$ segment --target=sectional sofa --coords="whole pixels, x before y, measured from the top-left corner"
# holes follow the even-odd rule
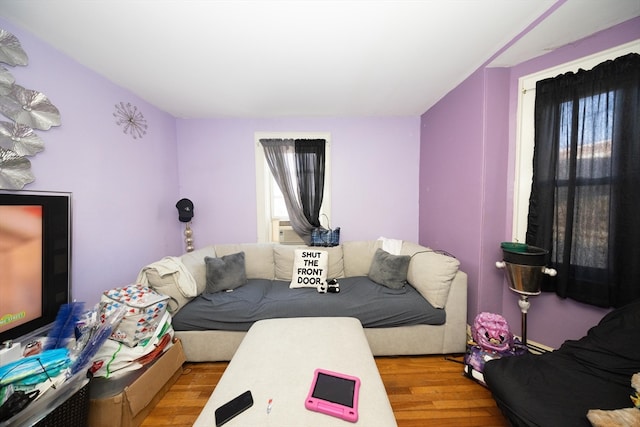
[[[466,344],[467,294],[467,275],[459,269],[459,261],[451,255],[404,240],[391,251],[383,240],[345,242],[335,247],[311,247],[257,243],[212,245],[178,256],[169,256],[148,265],[140,271],[137,282],[149,285],[159,292],[170,296],[175,334],[182,342],[187,361],[229,361],[252,323],[263,318],[323,316],[347,316],[360,318],[373,354],[377,356],[464,353]],[[337,279],[340,293],[319,293],[314,283],[297,278],[301,252],[323,251],[325,279]],[[234,269],[242,277],[229,273],[225,268]]]

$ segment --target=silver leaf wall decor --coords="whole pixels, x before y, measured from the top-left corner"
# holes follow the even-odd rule
[[[44,149],[44,143],[40,137],[29,127],[18,123],[4,122],[0,122],[0,147],[12,151],[21,156],[32,156]]]
[[[15,83],[15,79],[11,73],[4,67],[0,66],[0,95],[5,95],[10,93],[12,85]]]
[[[19,41],[14,35],[5,30],[0,29],[0,62],[2,62],[13,66],[20,65],[27,65],[28,59],[26,52],[23,50]]]
[[[14,84],[7,95],[0,97],[0,112],[7,117],[12,119],[18,123],[42,130],[48,130],[51,126],[60,126],[60,114],[58,110],[48,99],[44,94],[33,90],[26,89],[19,85]]]
[[[30,169],[31,165],[30,161],[26,157],[21,156],[10,150],[6,150],[0,147],[0,188],[7,189],[21,189],[27,184],[32,182],[36,179]]]
[[[35,177],[31,171],[31,163],[25,156],[32,156],[44,149],[44,142],[32,129],[47,130],[54,126],[60,126],[60,112],[49,100],[45,95],[40,92],[28,89],[16,84],[13,75],[5,68],[0,65],[0,113],[14,122],[0,121],[0,189],[22,189],[25,185],[34,181]],[[18,39],[6,30],[0,29],[0,63],[16,66],[26,66],[28,62],[28,56],[22,48]]]

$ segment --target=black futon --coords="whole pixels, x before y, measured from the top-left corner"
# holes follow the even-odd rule
[[[635,392],[631,386],[631,376],[640,371],[640,299],[609,313],[581,339],[566,341],[558,350],[540,355],[529,354],[493,360],[486,363],[484,370],[484,378],[499,408],[513,426],[591,426],[586,416],[589,409],[615,409],[633,407],[630,397]]]

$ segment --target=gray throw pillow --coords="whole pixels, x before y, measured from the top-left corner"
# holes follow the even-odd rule
[[[206,273],[206,292],[213,293],[228,290],[232,290],[247,283],[247,278],[245,266],[245,252],[241,252],[223,256],[219,258],[209,257],[205,257]]]
[[[378,248],[375,253],[369,270],[368,277],[374,282],[392,289],[400,289],[404,287],[407,279],[407,274],[411,257],[408,255],[393,255],[387,252],[382,249]]]

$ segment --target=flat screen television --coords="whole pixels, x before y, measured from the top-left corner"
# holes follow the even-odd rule
[[[61,305],[69,302],[71,295],[71,194],[58,192],[41,192],[0,190],[0,343],[10,340],[17,340],[45,328],[54,321]]]

